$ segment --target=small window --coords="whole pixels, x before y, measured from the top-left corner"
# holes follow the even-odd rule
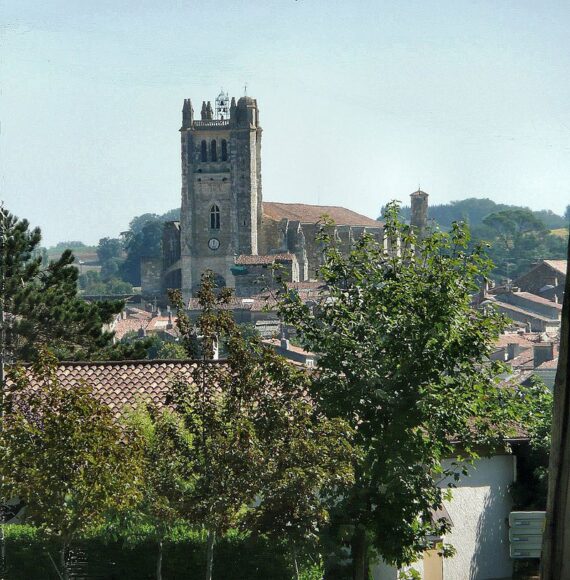
[[[227,142],[224,138],[221,143],[221,153],[222,161],[227,161],[228,159],[228,153]]]
[[[216,162],[217,160],[217,145],[216,140],[212,140],[210,146],[210,157],[211,161]]]
[[[210,212],[210,228],[212,229],[216,229],[216,230],[220,229],[220,211],[219,207],[215,204],[211,207]]]
[[[201,143],[201,161],[203,162],[207,162],[207,144],[206,140],[202,140]]]

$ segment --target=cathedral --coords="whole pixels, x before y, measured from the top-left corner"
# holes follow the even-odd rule
[[[185,99],[182,112],[181,143],[182,184],[180,221],[165,223],[161,258],[144,258],[141,266],[143,296],[162,295],[170,288],[181,288],[185,297],[191,297],[199,285],[201,274],[208,269],[214,272],[218,285],[234,288],[237,296],[248,296],[260,291],[256,279],[274,264],[280,264],[289,282],[307,282],[316,280],[323,250],[315,239],[324,215],[334,221],[334,234],[340,245],[348,250],[356,239],[366,232],[381,240],[383,235],[382,223],[341,207],[272,202],[264,202],[262,192],[261,149],[262,130],[256,98],[245,96],[236,101],[222,92],[212,105],[210,101],[202,103],[200,119],[196,119],[191,99]]]

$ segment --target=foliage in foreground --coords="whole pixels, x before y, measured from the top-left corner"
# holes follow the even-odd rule
[[[112,339],[112,333],[102,331],[103,325],[111,321],[112,317],[122,309],[122,302],[107,302],[87,303],[79,297],[77,287],[78,272],[71,251],[65,250],[58,260],[52,261],[46,266],[42,266],[42,257],[37,255],[42,234],[38,228],[30,230],[28,220],[21,220],[9,213],[5,208],[0,208],[0,271],[2,287],[1,291],[4,309],[6,313],[6,353],[13,360],[32,360],[42,345],[61,352],[63,356],[73,356],[80,353],[83,358],[89,358],[95,351],[110,346]]]
[[[441,507],[446,494],[436,481],[456,481],[466,469],[462,466],[477,458],[481,449],[502,446],[503,437],[513,434],[522,418],[528,418],[529,401],[534,394],[499,386],[500,365],[487,359],[504,322],[495,310],[472,310],[471,295],[492,267],[480,245],[470,250],[468,228],[455,223],[450,233],[432,231],[421,237],[398,220],[398,207],[391,203],[386,212],[386,231],[392,243],[389,253],[371,237],[364,236],[346,258],[324,228],[321,238],[324,248],[324,264],[319,273],[329,291],[314,308],[304,303],[296,292],[282,288],[280,312],[285,321],[295,327],[304,349],[320,353],[318,372],[312,375],[312,392],[328,416],[342,418],[353,427],[362,458],[355,463],[356,482],[333,514],[331,537],[351,542],[353,577],[357,580],[366,578],[371,555],[376,554],[399,568],[416,560],[429,542],[429,537],[445,535],[449,528],[446,520],[433,521],[432,514]],[[457,456],[457,463],[444,470],[442,460]]]
[[[30,372],[20,367],[12,368],[7,386],[0,444],[0,463],[3,497],[18,497],[26,502],[26,519],[40,528],[45,535],[58,543],[60,555],[59,562],[64,579],[68,577],[68,550],[73,541],[86,532],[103,523],[109,511],[127,509],[137,499],[141,477],[141,466],[138,441],[119,426],[113,417],[110,408],[93,396],[91,388],[85,384],[68,390],[60,384],[56,372],[57,360],[44,352]]]
[[[153,533],[141,528],[131,530],[134,534],[128,537],[114,535],[110,540],[106,528],[79,539],[72,548],[73,558],[71,573],[82,577],[117,578],[124,580],[150,580],[155,578],[156,542]],[[265,578],[273,580],[292,580],[294,570],[287,545],[262,537],[254,537],[231,530],[216,544],[216,565],[213,576],[214,580],[249,580],[257,578]],[[44,535],[40,529],[27,525],[7,525],[6,529],[7,579],[12,580],[61,580],[49,557],[57,559],[58,545]],[[164,559],[163,574],[164,580],[203,577],[206,557],[206,537],[204,533],[185,526],[176,526],[165,536],[163,549]],[[305,558],[299,557],[300,580],[320,580],[322,573],[319,563],[309,557]]]
[[[190,458],[195,485],[189,496],[184,516],[194,523],[203,525],[212,536],[225,534],[230,528],[236,527],[258,534],[266,534],[290,545],[293,559],[308,541],[315,541],[323,525],[328,521],[330,505],[352,480],[352,431],[343,419],[325,417],[308,391],[308,377],[261,343],[259,337],[251,336],[245,339],[229,311],[222,306],[231,298],[228,290],[216,291],[212,274],[208,272],[203,278],[199,295],[201,314],[195,329],[187,316],[178,293],[172,293],[171,298],[178,310],[178,323],[183,342],[191,353],[198,341],[203,362],[195,368],[191,382],[177,382],[172,393],[172,404],[181,417],[193,443]],[[222,365],[212,360],[214,342],[225,342],[227,357]]]

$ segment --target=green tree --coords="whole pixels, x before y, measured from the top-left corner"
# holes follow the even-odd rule
[[[527,209],[512,209],[490,214],[483,221],[483,226],[474,229],[474,237],[487,240],[492,243],[488,254],[496,264],[495,277],[515,278],[529,269],[534,262],[543,259],[553,259],[562,258],[564,254],[566,241],[561,237],[550,234],[544,223],[538,218],[536,214]]]
[[[493,213],[485,217],[483,223],[494,231],[497,238],[504,246],[506,250],[513,250],[524,234],[532,233],[546,233],[546,228],[543,222],[538,218],[529,209],[513,209]]]
[[[208,532],[208,558],[206,578],[211,579],[214,539],[234,527],[273,534],[287,540],[294,547],[315,534],[328,518],[327,500],[340,491],[352,479],[350,429],[342,419],[328,419],[321,414],[307,390],[308,382],[306,373],[296,369],[253,335],[244,338],[226,305],[232,294],[227,288],[216,293],[213,275],[210,271],[203,278],[198,296],[201,306],[201,315],[195,328],[188,318],[179,292],[171,292],[171,299],[178,310],[178,326],[189,355],[198,351],[203,362],[195,367],[192,384],[178,383],[173,386],[172,401],[194,441],[193,462],[196,483],[188,507],[190,520],[203,525]],[[214,345],[224,340],[228,356],[223,364],[213,361]]]
[[[122,256],[122,248],[121,241],[117,238],[112,238],[107,237],[100,239],[97,248],[97,254],[101,267],[101,279],[106,280],[116,277],[119,271],[120,266],[124,260]]]
[[[87,303],[79,297],[77,287],[78,272],[73,263],[74,259],[72,253],[66,249],[58,260],[50,262],[47,267],[42,267],[42,257],[32,257],[40,245],[41,235],[39,228],[30,229],[28,221],[18,219],[2,207],[0,211],[0,279],[2,283],[1,297],[5,314],[5,348],[9,356],[17,360],[30,360],[37,351],[39,345],[49,345],[71,356],[80,350],[87,356],[111,343],[112,333],[103,331],[103,325],[111,321],[113,316],[122,309],[122,301]]]
[[[316,307],[306,305],[295,291],[283,288],[280,307],[282,319],[295,326],[305,349],[320,353],[318,372],[312,374],[312,391],[329,417],[341,417],[354,428],[361,457],[355,464],[356,482],[351,491],[342,497],[334,518],[351,531],[352,577],[356,580],[367,579],[370,554],[378,554],[386,561],[399,567],[418,559],[430,536],[446,534],[446,521],[432,521],[431,513],[441,507],[446,492],[436,484],[436,479],[461,477],[461,462],[449,468],[442,467],[442,460],[459,455],[465,462],[477,458],[481,444],[502,444],[497,425],[508,431],[523,414],[526,399],[497,386],[498,364],[487,359],[502,327],[502,318],[493,310],[473,310],[469,304],[481,277],[487,275],[491,266],[479,247],[468,252],[468,228],[455,224],[450,233],[430,232],[421,240],[398,220],[398,206],[391,203],[386,212],[386,232],[394,248],[388,253],[373,239],[365,235],[345,258],[325,229],[320,238],[325,248],[320,276],[329,288]]]
[[[141,403],[127,415],[127,423],[139,436],[143,445],[143,465],[142,492],[140,500],[134,509],[128,511],[121,520],[120,533],[132,541],[140,540],[139,534],[144,534],[144,538],[152,537],[157,545],[156,580],[162,580],[163,543],[166,536],[177,523],[183,521],[186,505],[193,489],[193,464],[188,459],[192,454],[193,439],[185,429],[179,416],[167,409],[159,409],[154,405]]]
[[[79,287],[85,295],[112,295],[129,294],[133,292],[132,285],[120,279],[115,277],[104,280],[99,272],[91,270],[79,276]]]
[[[57,361],[45,351],[31,369],[11,368],[7,387],[0,445],[0,465],[3,497],[19,497],[26,502],[26,518],[60,543],[60,565],[63,578],[69,578],[67,557],[70,545],[78,536],[103,523],[107,511],[128,508],[138,498],[141,475],[140,445],[130,432],[119,427],[109,407],[95,398],[90,387],[84,384],[69,390],[61,385],[57,376]]]
[[[159,257],[161,254],[161,246],[164,223],[159,217],[153,214],[146,214],[132,220],[129,231],[124,235],[123,242],[126,253],[126,258],[121,266],[120,270],[122,278],[130,283],[134,286],[140,286],[141,282],[141,259],[144,257]]]

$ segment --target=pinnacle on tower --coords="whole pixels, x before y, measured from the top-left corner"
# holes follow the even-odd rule
[[[204,101],[202,102],[201,113],[201,119],[203,120],[207,120],[207,109],[206,102]]]
[[[182,111],[182,128],[191,128],[193,121],[193,113],[194,113],[191,101],[191,99],[185,99]]]

